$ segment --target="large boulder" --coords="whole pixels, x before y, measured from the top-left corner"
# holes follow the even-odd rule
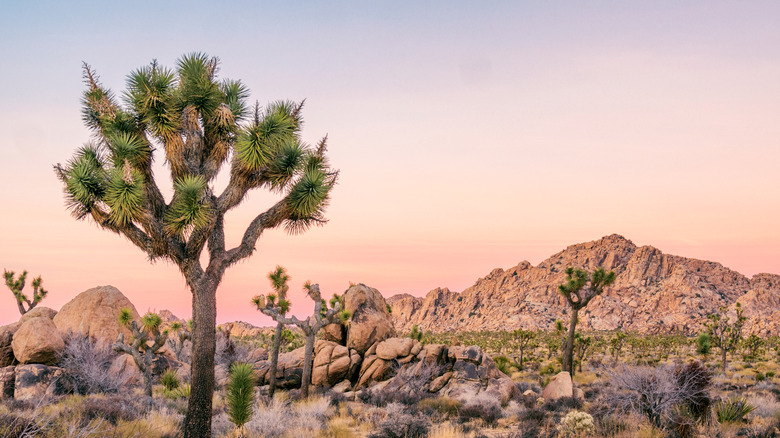
[[[360,355],[354,350],[350,350],[343,346],[331,341],[319,340],[315,346],[315,352],[312,375],[312,385],[331,386],[345,380],[351,380],[360,367],[362,359]]]
[[[22,364],[30,364],[35,363],[40,364],[53,365],[57,363],[62,355],[65,346],[62,338],[59,334],[56,327],[52,321],[45,317],[38,317],[25,320],[13,336],[12,347],[15,358]]]
[[[563,371],[552,378],[548,384],[544,389],[541,396],[547,401],[565,397],[573,397],[574,391],[572,380],[569,372]]]
[[[396,334],[387,303],[384,298],[378,290],[367,286],[361,283],[350,287],[344,294],[344,308],[352,313],[351,320],[347,331],[346,346],[351,350],[355,350],[362,355],[374,344],[397,335]]]
[[[0,400],[8,399],[13,398],[14,394],[15,378],[15,366],[8,366],[6,367],[0,368]]]
[[[18,321],[15,323],[0,327],[0,367],[4,367],[14,365],[18,362],[13,354],[12,341],[14,335],[21,325]]]
[[[73,382],[68,376],[62,368],[46,366],[41,364],[31,364],[15,366],[14,398],[19,400],[34,399],[38,399],[47,395],[61,395],[73,392],[74,387]]]
[[[382,359],[387,360],[392,360],[401,357],[406,357],[411,353],[412,348],[415,344],[415,340],[408,338],[390,338],[378,343],[376,349],[376,355]]]
[[[63,337],[70,333],[81,336],[89,336],[93,341],[105,345],[109,345],[116,341],[119,333],[125,333],[125,339],[129,339],[131,335],[130,331],[118,323],[117,318],[122,308],[129,308],[134,320],[140,320],[140,316],[132,303],[116,288],[112,286],[99,286],[80,293],[72,300],[64,305],[52,320]]]

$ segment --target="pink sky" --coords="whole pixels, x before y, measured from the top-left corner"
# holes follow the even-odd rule
[[[151,29],[135,40],[116,30],[119,14],[103,19],[92,34],[85,34],[88,7],[40,11],[23,6],[0,19],[3,60],[16,67],[0,72],[0,154],[3,209],[0,213],[0,266],[42,276],[50,294],[43,305],[57,309],[81,291],[99,285],[114,284],[134,302],[139,311],[166,309],[188,318],[192,298],[176,268],[163,262],[153,265],[126,240],[69,217],[51,164],[65,161],[90,135],[80,120],[80,62],[87,59],[115,92],[122,92],[124,75],[155,57],[168,66],[183,52],[202,49],[222,58],[222,76],[242,79],[261,102],[284,98],[306,99],[304,137],[311,142],[329,133],[331,162],[342,171],[324,227],[293,238],[277,230],[262,237],[256,255],[227,272],[218,295],[218,322],[240,319],[259,325],[268,322],[249,306],[251,296],[269,290],[265,274],[278,263],[288,267],[295,292],[306,279],[319,282],[326,294],[344,292],[349,282],[364,282],[388,296],[399,292],[421,295],[438,286],[460,291],[496,267],[508,268],[525,259],[535,264],[569,245],[618,232],[639,245],[653,245],[668,253],[716,261],[749,276],[759,272],[780,273],[780,123],[780,31],[772,19],[780,13],[778,4],[667,4],[650,8],[581,8],[575,1],[566,8],[496,4],[490,8],[418,6],[407,12],[393,5],[316,9],[248,10],[241,22],[256,18],[257,26],[237,26],[222,33],[179,40],[182,28]],[[259,191],[227,218],[228,241],[235,243],[252,217],[274,199]],[[285,41],[297,48],[293,52],[270,44],[240,49],[231,42],[266,38],[294,24],[302,30]],[[0,325],[19,317],[10,292],[0,292]],[[304,314],[311,306],[301,294],[293,296],[295,313]],[[194,13],[187,23],[208,23],[208,17]]]

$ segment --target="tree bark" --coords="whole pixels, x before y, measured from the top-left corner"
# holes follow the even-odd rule
[[[568,334],[566,345],[564,351],[562,366],[562,371],[567,371],[571,374],[573,374],[573,351],[575,332],[578,319],[578,309],[572,305],[572,312]]]
[[[722,371],[724,375],[726,374],[727,354],[727,349],[725,348],[721,348],[721,360],[722,364],[721,365]]]
[[[302,398],[307,398],[309,393],[309,388],[311,381],[313,362],[313,354],[316,332],[312,330],[306,334],[305,352],[303,368],[301,386],[301,394]]]
[[[271,362],[269,372],[269,396],[273,397],[275,391],[276,381],[276,376],[278,363],[278,359],[281,341],[281,336],[283,327],[283,323],[277,323],[274,334],[274,337],[271,355]]]
[[[204,279],[193,286],[193,327],[191,368],[192,372],[191,385],[191,393],[185,418],[184,433],[184,438],[211,438],[212,400],[214,389],[214,363],[216,344],[216,287],[218,282]]]

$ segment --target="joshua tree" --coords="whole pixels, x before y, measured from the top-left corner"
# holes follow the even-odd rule
[[[273,318],[279,323],[286,325],[296,325],[303,331],[306,339],[303,371],[302,372],[301,393],[303,397],[307,397],[312,374],[314,343],[316,334],[326,325],[346,320],[351,316],[349,312],[341,309],[341,304],[339,300],[334,300],[332,308],[328,309],[326,301],[322,299],[318,284],[312,284],[306,281],[304,288],[315,305],[313,314],[302,321],[294,316],[287,318],[279,312],[278,307],[271,302],[264,296],[255,296],[252,301],[262,313]]]
[[[417,342],[422,341],[423,334],[419,329],[418,325],[414,324],[412,328],[409,336],[410,338],[419,341]]]
[[[762,351],[765,341],[760,337],[754,333],[752,333],[744,340],[744,344],[745,352],[744,357],[747,362],[752,362],[758,358]]]
[[[579,332],[575,333],[575,334],[575,347],[574,354],[576,355],[578,364],[578,372],[582,372],[582,365],[586,355],[589,348],[592,344],[592,336],[586,336]],[[572,377],[574,374],[572,371]]]
[[[519,352],[519,360],[517,360],[519,366],[518,370],[523,371],[524,354],[527,349],[531,348],[535,348],[536,344],[535,345],[534,341],[536,337],[536,333],[528,330],[518,329],[511,333],[514,337],[517,348]]]
[[[731,323],[725,307],[720,307],[720,313],[712,314],[708,316],[709,321],[705,325],[710,336],[712,345],[720,349],[721,355],[721,368],[723,373],[726,374],[727,357],[727,353],[737,348],[741,340],[741,334],[742,328],[746,319],[743,315],[741,303],[736,302],[736,319]]]
[[[178,360],[183,360],[183,349],[186,341],[191,339],[192,320],[188,320],[185,325],[178,321],[175,321],[170,325],[169,330],[175,332],[177,335],[176,339],[170,339],[174,352]]]
[[[696,349],[697,353],[698,353],[705,357],[709,354],[711,347],[711,340],[710,336],[708,332],[703,332],[698,335],[696,342],[697,344]]]
[[[192,390],[183,427],[185,438],[211,436],[211,428],[216,330],[216,291],[227,268],[252,254],[263,231],[283,226],[291,233],[304,232],[309,226],[326,223],[323,212],[338,174],[327,163],[325,137],[313,149],[300,140],[302,102],[274,102],[263,108],[256,104],[253,111],[247,106],[248,90],[240,81],[217,79],[219,60],[197,52],[180,58],[175,69],[166,68],[154,62],[129,73],[122,106],[111,91],[101,85],[93,69],[85,63],[84,76],[87,89],[82,100],[84,122],[94,133],[93,141],[78,149],[65,165],[55,165],[55,172],[63,183],[68,204],[76,219],[91,218],[102,228],[122,235],[145,252],[151,260],[166,259],[178,267],[192,293],[193,307]],[[280,195],[281,199],[250,222],[238,246],[230,248],[225,245],[224,220],[227,213],[243,201],[250,190],[263,188]],[[175,192],[170,200],[165,199],[152,173],[152,161],[155,149],[163,151]],[[219,192],[215,180],[222,169],[227,177],[226,187]],[[201,266],[201,255],[207,247],[207,266]]]
[[[562,370],[572,373],[573,369],[573,359],[574,337],[578,320],[578,311],[586,307],[591,300],[602,293],[605,287],[611,285],[615,279],[615,273],[611,271],[607,273],[603,268],[599,268],[594,271],[592,276],[586,271],[569,267],[566,270],[567,278],[565,283],[559,286],[559,293],[564,296],[571,308],[571,316],[566,344],[562,362]]]
[[[285,268],[277,266],[274,271],[269,272],[268,277],[272,284],[275,293],[267,294],[267,302],[270,306],[274,307],[279,314],[284,316],[289,309],[290,303],[286,298],[286,294],[289,289],[287,283],[290,277],[287,274]],[[276,384],[276,377],[278,362],[278,358],[281,345],[282,333],[284,326],[281,322],[277,322],[275,329],[271,354],[271,362],[269,372],[269,396],[273,397]]]
[[[627,339],[628,335],[620,330],[617,330],[614,335],[609,341],[610,347],[610,351],[613,356],[613,366],[617,366],[619,359],[619,357],[626,339]]]
[[[8,271],[4,271],[4,276],[7,286],[12,292],[17,302],[19,312],[23,315],[34,308],[39,302],[45,298],[48,292],[42,287],[42,280],[40,276],[36,277],[32,282],[33,290],[33,296],[32,300],[28,299],[26,295],[22,291],[25,285],[27,274],[26,270],[21,273],[18,279],[14,279],[14,271]],[[28,307],[25,309],[25,303]]]
[[[131,330],[133,336],[130,345],[124,344],[124,334],[120,333],[117,340],[113,345],[114,350],[131,356],[143,375],[145,392],[147,396],[152,397],[152,364],[154,357],[165,344],[168,334],[167,330],[160,331],[162,320],[158,314],[148,313],[142,317],[140,328],[137,321],[133,320],[129,309],[122,308],[118,317],[119,323]]]

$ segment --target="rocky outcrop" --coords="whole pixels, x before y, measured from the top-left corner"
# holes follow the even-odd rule
[[[780,330],[780,314],[775,314],[772,306],[780,297],[780,282],[777,275],[759,274],[750,279],[717,263],[664,254],[652,246],[638,247],[622,236],[611,235],[595,241],[573,245],[535,266],[525,261],[507,270],[496,269],[459,294],[442,288],[433,290],[421,298],[405,294],[392,297],[388,300],[393,309],[392,315],[396,328],[401,332],[409,332],[414,324],[422,330],[433,332],[529,329],[551,330],[556,319],[568,320],[568,307],[556,288],[565,281],[565,268],[572,267],[592,270],[599,267],[614,270],[617,274],[615,283],[580,313],[580,327],[584,329],[605,330],[619,329],[647,333],[678,331],[689,333],[699,332],[707,315],[718,311],[721,306],[732,306],[739,299],[751,304],[750,308],[756,310],[755,330],[766,333]]]
[[[312,376],[312,384],[320,386],[332,386],[345,380],[352,380],[360,368],[362,357],[354,350],[350,350],[346,347],[331,341],[319,340],[315,345],[315,353]]]
[[[361,354],[365,353],[373,344],[396,335],[391,315],[387,308],[387,302],[378,290],[367,286],[361,283],[350,287],[344,294],[344,308],[352,313],[346,336],[346,347]]]
[[[52,320],[47,317],[37,317],[24,320],[13,336],[12,345],[13,353],[17,361],[22,364],[40,364],[53,365],[57,363],[62,355],[65,346],[64,342]]]
[[[140,320],[140,316],[133,305],[119,290],[112,286],[99,286],[80,293],[72,300],[64,305],[52,320],[64,338],[70,333],[80,336],[88,336],[94,341],[105,345],[109,345],[116,341],[119,333],[124,333],[125,338],[129,339],[131,335],[130,331],[118,323],[117,318],[122,308],[129,308],[134,320]]]
[[[15,366],[9,366],[0,368],[0,400],[9,399],[13,398],[14,394],[15,380]]]
[[[62,368],[48,366],[40,364],[16,365],[14,372],[15,376],[14,387],[14,398],[19,400],[38,399],[47,395],[61,395],[73,392],[74,384]]]
[[[276,379],[276,386],[285,389],[299,388],[301,386],[304,357],[304,346],[290,352],[279,354],[277,368]],[[269,382],[270,361],[264,361],[255,364],[255,373],[258,378],[258,385],[267,385]]]
[[[780,275],[762,273],[755,276],[750,280],[750,290],[737,300],[743,309],[743,315],[747,318],[743,331],[746,335],[754,333],[761,336],[777,335],[780,330]],[[736,303],[730,306],[732,321],[736,314]]]

